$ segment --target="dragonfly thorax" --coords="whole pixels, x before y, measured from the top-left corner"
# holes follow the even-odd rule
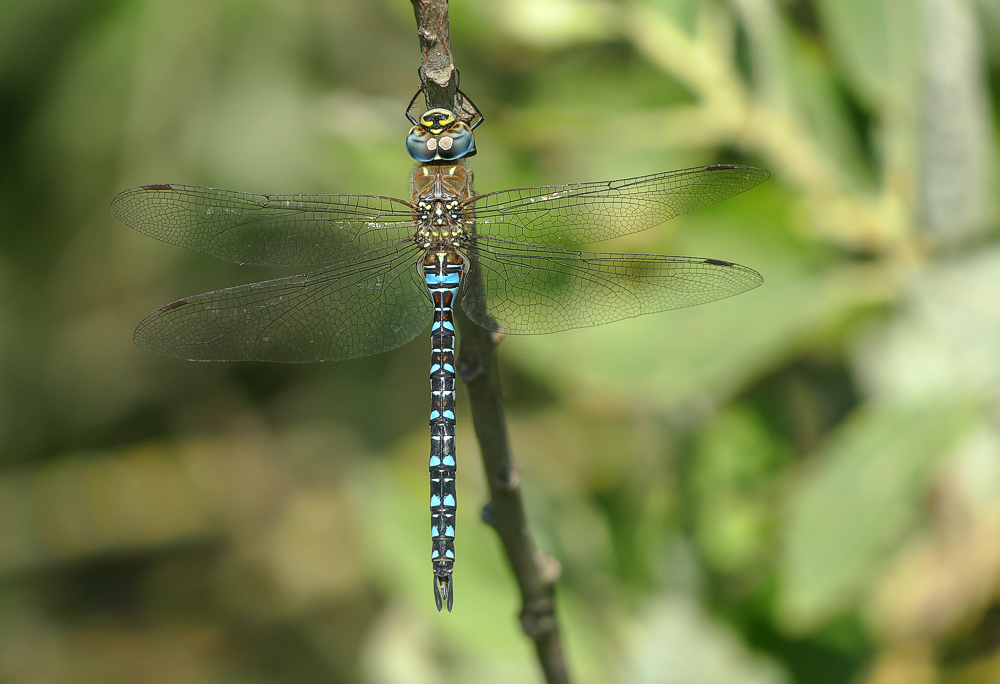
[[[449,200],[420,200],[417,204],[417,213],[418,229],[416,233],[416,239],[422,248],[438,248],[461,247],[468,235],[463,223],[461,204],[455,199]]]
[[[425,164],[415,169],[412,182],[412,203],[416,227],[415,240],[421,249],[435,248],[450,249],[461,248],[469,235],[473,221],[467,202],[472,192],[472,174],[462,163],[454,164]]]

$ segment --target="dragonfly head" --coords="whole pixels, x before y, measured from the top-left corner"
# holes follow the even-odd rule
[[[422,115],[419,121],[419,126],[428,132],[435,135],[440,134],[458,120],[452,111],[445,109],[438,109],[430,109]]]
[[[406,140],[406,148],[411,157],[422,163],[434,161],[450,161],[473,156],[476,152],[474,137],[471,128],[463,122],[458,121],[454,113],[445,109],[431,109],[424,113],[417,124],[411,128]]]

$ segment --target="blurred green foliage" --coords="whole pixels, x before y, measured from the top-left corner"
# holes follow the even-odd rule
[[[717,161],[755,163],[772,170],[773,180],[745,195],[610,245],[609,249],[709,256],[751,265],[765,275],[764,287],[729,301],[584,330],[503,341],[501,358],[512,436],[533,525],[542,547],[564,565],[559,594],[572,668],[580,682],[775,684],[986,684],[1000,680],[1000,262],[995,98],[1000,91],[1000,3],[991,0],[453,0],[452,43],[464,87],[486,114],[473,164],[480,190],[630,176]],[[188,363],[145,355],[131,345],[131,331],[146,312],[184,295],[270,276],[151,241],[114,222],[107,207],[117,191],[142,183],[177,182],[262,192],[360,192],[405,197],[411,162],[403,152],[403,107],[415,88],[419,51],[407,0],[5,0],[0,8],[0,681],[10,684],[528,682],[539,676],[516,621],[517,595],[492,532],[477,520],[485,489],[464,398],[459,396],[460,510],[455,613],[435,612],[427,557],[427,338],[374,358],[308,366]]]

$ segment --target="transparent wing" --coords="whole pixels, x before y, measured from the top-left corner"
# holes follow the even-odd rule
[[[113,200],[111,208],[115,216],[134,229],[159,240],[237,263],[270,266],[312,267],[334,263],[359,255],[367,250],[404,240],[414,233],[413,213],[409,203],[390,198],[362,195],[263,195],[183,185],[162,184],[136,187],[121,193]]]
[[[597,242],[645,230],[676,216],[730,198],[757,185],[770,177],[766,170],[752,166],[716,165],[705,167],[672,171],[628,179],[507,190],[478,196],[468,201],[474,212],[477,233],[484,236],[543,245],[570,245]]]
[[[738,294],[759,286],[764,280],[756,271],[740,265],[720,260],[695,257],[582,252],[507,243],[479,238],[475,247],[468,252],[472,266],[464,281],[461,304],[470,319],[489,330],[515,334],[551,333],[572,328],[592,326],[650,313],[702,304]]]
[[[181,299],[151,314],[141,322],[135,332],[134,342],[144,350],[188,360],[305,362],[348,359],[379,353],[397,347],[414,338],[432,321],[432,304],[427,290],[418,275],[416,265],[420,253],[409,243],[398,244],[309,274],[245,285]]]

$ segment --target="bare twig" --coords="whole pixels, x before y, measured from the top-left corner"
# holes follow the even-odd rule
[[[447,0],[411,0],[415,13],[422,54],[423,78],[431,82],[441,88],[446,88],[451,80],[455,69],[450,49],[448,8]]]
[[[461,351],[458,362],[458,373],[467,385],[477,438],[479,442],[491,497],[483,512],[483,519],[495,529],[500,538],[519,587],[522,599],[521,621],[524,632],[534,641],[538,659],[549,684],[568,684],[569,678],[555,614],[555,584],[560,572],[559,563],[538,551],[528,528],[519,485],[519,474],[511,455],[499,381],[496,344],[493,334],[473,323],[458,308],[456,312],[461,338]]]
[[[474,424],[490,491],[490,500],[483,510],[483,519],[497,531],[522,596],[521,624],[525,634],[534,641],[538,659],[548,684],[566,684],[570,681],[555,613],[555,583],[560,573],[559,563],[538,551],[528,528],[520,490],[518,472],[511,455],[499,380],[496,348],[498,340],[493,334],[470,321],[458,307],[456,311],[461,344],[457,370],[468,389]],[[411,0],[415,12],[423,57],[422,82],[428,108],[444,107],[452,110],[462,119],[470,114],[458,92],[458,80],[449,45],[447,0]],[[479,278],[478,269],[471,268],[465,278]]]

